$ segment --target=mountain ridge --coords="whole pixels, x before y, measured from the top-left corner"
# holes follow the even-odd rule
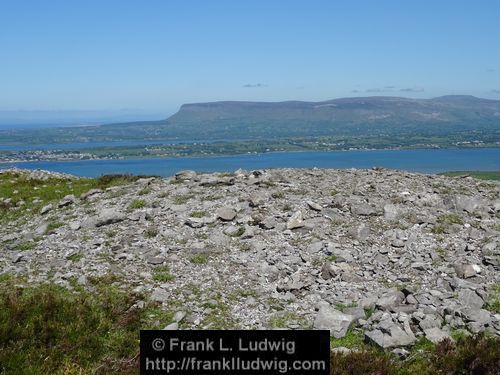
[[[183,104],[175,114],[163,120],[126,122],[86,127],[34,130],[28,132],[19,131],[0,132],[7,143],[23,143],[27,139],[36,139],[36,142],[59,143],[136,140],[168,141],[172,140],[207,141],[224,139],[229,141],[248,140],[292,139],[303,138],[313,139],[326,138],[336,141],[363,137],[393,139],[397,138],[415,139],[415,144],[433,144],[438,137],[442,145],[445,139],[450,143],[480,141],[491,145],[500,142],[500,101],[461,95],[449,95],[430,99],[417,99],[389,96],[348,97],[315,102],[297,101],[267,102],[239,101],[224,101]]]

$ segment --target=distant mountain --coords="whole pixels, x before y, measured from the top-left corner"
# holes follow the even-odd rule
[[[479,98],[471,96],[444,96],[431,99],[416,99],[377,96],[365,97],[343,98],[319,102],[288,101],[282,102],[252,102],[232,101],[186,104],[182,105],[179,111],[169,118],[161,121],[146,121],[110,124],[97,126],[50,129],[31,132],[38,142],[77,142],[135,140],[165,140],[266,139],[306,137],[418,137],[422,140],[438,137],[454,136],[455,140],[474,138],[479,135],[489,142],[498,142],[500,138],[500,101]],[[5,133],[0,131],[0,136],[4,136],[10,142],[25,142],[27,133],[12,131]]]
[[[309,136],[328,135],[373,135],[378,133],[409,132],[436,133],[470,130],[500,129],[500,101],[477,98],[472,96],[444,96],[432,99],[412,99],[397,97],[367,97],[343,98],[320,102],[312,102],[290,101],[273,103],[259,102],[221,102],[186,104],[163,124],[175,133],[194,131],[199,135],[221,137],[241,136],[245,134],[251,137]]]

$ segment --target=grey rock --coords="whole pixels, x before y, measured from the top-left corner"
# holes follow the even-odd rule
[[[224,234],[225,234],[231,237],[242,236],[241,231],[244,230],[244,227],[235,225],[231,225],[224,230]]]
[[[187,181],[195,179],[195,178],[197,175],[198,174],[194,171],[190,170],[182,170],[184,171],[180,171],[175,174],[175,180],[180,181]]]
[[[74,231],[75,231],[81,228],[81,223],[78,221],[71,221],[69,224],[69,228]]]
[[[446,339],[452,340],[451,336],[448,333],[437,327],[433,327],[424,330],[424,334],[426,338],[430,341],[435,344],[437,344]]]
[[[67,195],[59,201],[58,206],[60,208],[68,206],[72,204],[76,203],[76,197],[73,195]]]
[[[428,264],[424,262],[414,262],[409,266],[412,268],[419,271],[425,271],[428,266]]]
[[[218,218],[224,221],[230,221],[234,220],[237,215],[236,211],[229,207],[222,207],[217,210],[216,214]]]
[[[312,243],[307,247],[307,251],[312,254],[318,253],[323,249],[324,245],[325,244],[321,241],[317,241]]]
[[[428,329],[435,328],[440,328],[442,324],[442,319],[434,315],[427,315],[423,320],[419,322],[419,327],[424,331]]]
[[[474,213],[474,212],[482,207],[482,203],[481,200],[476,197],[467,196],[463,195],[457,195],[455,198],[455,205],[457,210],[460,211],[465,211],[469,213]]]
[[[411,345],[416,342],[416,338],[411,332],[407,332],[398,325],[394,323],[390,323],[383,329],[376,329],[369,332],[365,332],[365,338],[378,346],[383,349],[393,348],[398,347]]]
[[[344,218],[343,217],[340,213],[333,209],[330,208],[326,208],[322,210],[322,215],[333,222],[339,222],[343,221]]]
[[[393,354],[402,359],[403,359],[407,358],[410,354],[410,351],[407,350],[403,348],[396,348],[391,351]]]
[[[320,211],[322,210],[322,206],[317,203],[316,203],[313,201],[307,201],[306,203],[309,207],[310,208],[315,211]]]
[[[202,218],[193,218],[189,217],[191,218],[186,219],[185,224],[189,226],[194,229],[203,227],[206,224],[204,219]]]
[[[355,349],[351,349],[344,347],[334,347],[336,348],[332,348],[331,351],[332,353],[336,353],[347,354],[351,353],[355,351]]]
[[[179,322],[183,320],[186,316],[186,312],[184,311],[177,311],[174,315],[173,319],[175,322]]]
[[[104,192],[100,189],[92,189],[88,191],[83,193],[80,195],[80,199],[85,200],[89,199],[91,197],[95,196],[99,194],[101,194]]]
[[[353,322],[355,320],[354,316],[348,315],[341,312],[330,307],[322,307],[316,316],[314,323],[314,329],[322,329],[329,330],[331,335],[336,338],[341,338],[345,336],[350,326]]]
[[[51,210],[52,210],[52,204],[48,204],[48,205],[43,206],[40,211],[40,214],[43,215],[47,213]]]
[[[264,205],[267,201],[267,197],[264,193],[258,192],[251,194],[249,198],[250,206],[254,207],[258,207]]]
[[[112,224],[120,222],[124,220],[125,220],[125,215],[113,208],[109,208],[107,209],[102,209],[98,215],[97,220],[96,218],[95,226],[98,227]]]
[[[266,217],[260,224],[260,225],[263,229],[270,230],[275,228],[278,224],[275,218],[273,217]]]
[[[177,322],[174,322],[170,324],[163,328],[163,330],[178,330],[179,328],[179,326]]]
[[[17,254],[15,254],[12,259],[12,263],[18,263],[22,261],[23,259],[24,261],[24,255],[19,253]]]
[[[367,241],[370,235],[371,231],[369,226],[364,223],[360,225],[350,229],[349,234],[355,239],[362,242]]]
[[[355,204],[351,206],[351,213],[358,216],[373,216],[377,215],[377,210],[373,207],[370,205],[366,203],[361,203],[363,204]]]
[[[400,209],[395,205],[391,204],[387,204],[383,206],[384,213],[384,217],[385,219],[393,221],[398,219],[400,215]]]
[[[478,309],[482,308],[484,304],[484,300],[474,291],[469,289],[460,289],[458,292],[458,299],[461,305],[467,308]]]
[[[46,233],[48,229],[48,223],[45,222],[41,224],[35,229],[35,234],[39,236],[40,236]]]
[[[357,320],[361,319],[365,319],[366,315],[365,310],[361,307],[348,307],[350,308],[343,309],[343,313],[353,316]]]
[[[462,310],[462,315],[465,320],[471,322],[476,322],[482,325],[489,324],[491,323],[492,319],[490,314],[489,311],[482,309],[475,309],[467,308]]]
[[[150,264],[155,265],[159,265],[164,263],[165,261],[165,259],[161,257],[155,256],[148,256],[147,258],[146,256],[146,261]]]
[[[394,308],[396,306],[402,304],[402,303],[405,298],[404,294],[400,291],[396,290],[391,290],[386,293],[381,297],[377,300],[376,305],[377,308],[384,310],[390,310]]]
[[[454,267],[458,277],[463,278],[468,278],[473,277],[480,273],[481,272],[481,268],[479,265],[475,264],[458,264]]]
[[[366,297],[360,300],[360,301],[359,305],[364,309],[371,309],[375,307],[376,303],[378,300],[378,298],[374,296],[370,296],[372,297]]]
[[[297,211],[291,216],[287,223],[287,229],[291,229],[291,230],[303,227],[304,225],[303,216],[301,211]]]
[[[167,291],[162,288],[155,288],[152,293],[150,298],[151,298],[152,301],[161,303],[166,302],[169,300],[170,296]]]

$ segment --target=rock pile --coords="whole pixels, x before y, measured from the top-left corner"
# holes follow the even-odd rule
[[[88,278],[114,274],[120,286],[162,304],[177,314],[168,328],[239,328],[256,329],[274,327],[296,329],[311,327],[330,330],[333,337],[341,338],[353,329],[362,330],[367,340],[385,349],[411,345],[423,336],[436,343],[456,331],[500,333],[500,315],[494,306],[499,288],[500,184],[467,178],[452,178],[379,169],[365,170],[276,169],[249,172],[241,170],[226,174],[199,174],[186,170],[171,178],[147,178],[127,185],[87,192],[80,197],[69,196],[44,208],[27,222],[7,223],[0,228],[3,249],[0,253],[0,267],[3,273],[21,274],[33,281],[49,280],[71,288],[75,282],[90,288]],[[32,242],[31,248],[20,251],[18,244]],[[51,221],[62,224],[49,231]]]

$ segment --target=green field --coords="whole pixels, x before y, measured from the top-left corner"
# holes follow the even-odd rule
[[[491,180],[500,181],[500,171],[451,171],[447,172],[440,173],[440,175],[442,175],[451,177],[464,176],[468,176],[479,179],[484,180]]]

